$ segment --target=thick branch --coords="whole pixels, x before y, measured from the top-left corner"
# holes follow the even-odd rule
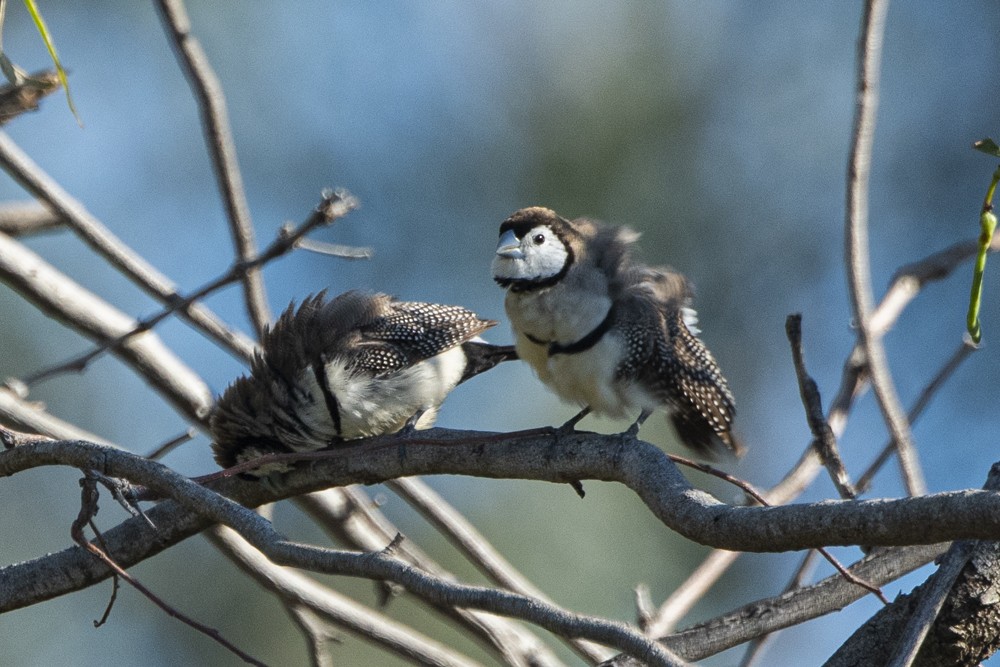
[[[871,618],[842,645],[826,664],[830,667],[858,664],[862,660],[867,664],[935,666],[944,664],[973,667],[992,655],[1000,646],[1000,559],[1000,542],[959,541],[954,543],[939,563],[938,570],[909,595],[903,595]],[[994,465],[984,488],[994,490],[1000,486],[1000,465]]]
[[[25,246],[5,235],[0,234],[0,278],[49,316],[72,327],[94,341],[103,342],[131,331],[137,326],[137,322],[57,270]],[[201,379],[166,347],[155,333],[145,332],[131,338],[116,349],[115,354],[138,371],[143,378],[158,390],[183,414],[197,423],[205,419],[213,403],[212,393]]]
[[[1000,533],[1000,494],[981,490],[965,490],[894,500],[829,501],[780,507],[747,507],[727,505],[691,487],[662,451],[648,443],[616,436],[582,433],[556,438],[546,433],[501,434],[433,429],[420,438],[377,440],[322,454],[310,463],[267,485],[230,479],[217,483],[216,490],[249,507],[325,487],[355,483],[374,483],[417,474],[458,474],[498,478],[517,478],[564,483],[570,479],[616,481],[631,487],[664,524],[696,542],[730,550],[771,552],[850,544],[887,545],[927,544],[958,539],[995,539]],[[232,504],[204,488],[181,482],[168,468],[128,453],[84,442],[56,441],[31,444],[0,453],[0,477],[42,465],[68,465],[97,471],[145,485],[188,506],[187,512],[168,500],[151,509],[150,517],[160,529],[156,535],[145,535],[143,521],[127,521],[105,534],[112,555],[126,567],[143,560],[217,521],[243,515]],[[107,573],[79,561],[73,549],[35,561],[9,566],[4,573],[37,571],[55,565],[75,575],[53,575],[43,585],[48,594],[22,590],[26,582],[47,578],[33,575],[3,578],[23,582],[0,593],[0,611],[30,604],[89,585]]]
[[[96,252],[103,257],[115,268],[152,296],[166,305],[178,299],[176,285],[128,247],[44,172],[5,134],[0,131],[0,165],[23,187],[57,215]],[[221,345],[243,359],[251,358],[255,344],[244,335],[234,331],[203,304],[188,304],[181,311],[182,317],[210,336]]]
[[[210,539],[245,572],[266,588],[287,602],[305,606],[326,621],[390,652],[423,665],[443,667],[472,667],[476,663],[447,647],[386,616],[318,583],[296,571],[274,565],[229,528],[217,528],[210,533]]]
[[[867,592],[836,574],[813,585],[753,602],[660,640],[687,660],[699,660],[747,641],[806,621],[840,609],[864,596]],[[930,562],[946,550],[947,544],[919,546],[877,550],[851,567],[852,573],[878,585],[888,583]],[[639,667],[635,660],[623,655],[603,663],[609,667]]]
[[[59,216],[33,201],[25,202],[10,202],[0,206],[0,232],[13,237],[27,236],[65,228],[65,221]]]

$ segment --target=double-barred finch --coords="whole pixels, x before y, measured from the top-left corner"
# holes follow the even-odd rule
[[[731,431],[735,410],[733,396],[714,358],[698,337],[696,313],[691,309],[692,289],[683,275],[666,268],[648,267],[633,260],[630,252],[639,235],[628,228],[612,226],[586,219],[566,220],[547,208],[534,207],[519,210],[502,223],[493,268],[494,280],[508,291],[504,304],[515,334],[517,352],[560,397],[585,407],[583,412],[567,424],[572,425],[590,411],[619,419],[639,413],[634,430],[656,409],[665,408],[683,443],[705,456],[728,450],[739,455],[743,449]]]
[[[340,441],[398,432],[406,425],[421,429],[432,425],[441,402],[456,385],[517,355],[512,346],[494,346],[477,340],[478,335],[497,323],[458,306],[399,301],[387,295],[350,291],[328,302],[323,291],[306,299],[296,310],[293,303],[263,336],[261,352],[253,359],[250,375],[237,379],[221,396],[211,419],[215,458],[223,468],[270,453],[317,450]],[[286,470],[289,466],[271,466],[257,474]]]

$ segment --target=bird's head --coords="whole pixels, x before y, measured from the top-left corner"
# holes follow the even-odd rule
[[[540,207],[531,207],[518,210],[500,225],[500,235],[492,267],[494,280],[503,287],[521,291],[549,286],[559,281],[569,269],[575,259],[575,241],[578,234],[570,222],[559,216],[552,210]]]

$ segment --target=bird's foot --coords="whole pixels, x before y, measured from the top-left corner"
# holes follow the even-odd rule
[[[630,438],[635,439],[637,438],[641,426],[648,418],[651,414],[651,411],[643,409],[636,421],[623,433]]]
[[[575,432],[577,424],[591,412],[591,408],[587,406],[576,415],[557,428],[556,431],[557,436],[569,435]]]
[[[417,425],[419,421],[426,412],[426,408],[421,408],[408,418],[402,428],[398,431],[397,435],[405,437],[411,436],[417,429]]]

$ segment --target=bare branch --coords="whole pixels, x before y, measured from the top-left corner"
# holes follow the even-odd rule
[[[63,219],[46,208],[33,201],[25,202],[10,202],[0,206],[0,232],[15,238],[22,236],[28,236],[49,231],[63,229],[66,224]]]
[[[714,549],[675,591],[664,601],[647,627],[646,632],[647,636],[660,637],[670,633],[681,619],[711,588],[721,576],[741,554],[738,552]]]
[[[871,156],[878,99],[879,67],[888,0],[866,0],[861,36],[858,49],[858,90],[848,180],[845,228],[846,258],[853,312],[858,332],[858,339],[863,349],[877,399],[897,450],[902,475],[910,496],[926,492],[926,485],[912,441],[909,426],[894,387],[881,339],[869,329],[873,306],[869,259],[868,234],[868,193]]]
[[[810,550],[806,554],[784,590],[787,593],[803,588],[814,570],[818,562],[817,555],[820,553],[816,550]],[[759,663],[769,644],[773,642],[778,633],[769,633],[750,641],[739,667],[751,667]]]
[[[760,551],[797,549],[828,544],[909,544],[956,539],[991,538],[1000,530],[1000,493],[972,490],[896,500],[837,501],[781,507],[731,507],[691,488],[659,448],[627,437],[580,433],[558,439],[536,432],[502,435],[431,429],[425,438],[384,438],[311,457],[311,463],[265,485],[230,479],[218,482],[218,490],[251,506],[328,485],[362,480],[370,484],[399,476],[434,473],[535,479],[564,483],[567,478],[618,481],[632,488],[665,524],[692,539],[719,547]],[[277,563],[324,572],[396,581],[411,591],[451,604],[463,605],[524,618],[560,634],[583,637],[629,651],[640,651],[631,632],[585,622],[580,627],[564,616],[548,617],[550,608],[536,600],[499,591],[457,585],[427,575],[386,554],[355,555],[289,543],[281,539],[259,516],[155,463],[129,453],[80,442],[40,442],[0,452],[0,477],[41,465],[68,465],[86,468],[146,485],[184,505],[186,512],[168,500],[148,512],[160,530],[154,535],[135,527],[139,520],[129,520],[105,534],[111,557],[126,567],[217,521],[232,526]],[[0,569],[0,610],[15,608],[73,590],[107,576],[107,571],[80,560],[70,551]],[[872,574],[862,567],[854,573],[877,584],[886,581],[886,572]],[[865,592],[837,576],[836,586],[847,586],[851,600]],[[528,599],[534,612],[524,611]]]
[[[177,297],[164,309],[154,315],[139,321],[130,330],[104,342],[95,348],[77,357],[24,379],[25,382],[35,382],[68,371],[81,369],[105,351],[118,349],[133,337],[148,331],[174,313],[180,311],[214,291],[239,280],[248,268],[259,267],[291,250],[300,238],[317,227],[331,222],[342,217],[356,206],[356,201],[346,192],[323,192],[323,199],[307,220],[290,235],[281,235],[261,254],[248,264],[236,263],[225,273],[183,298]]]
[[[168,453],[177,447],[193,439],[198,433],[197,429],[193,427],[188,427],[184,432],[170,439],[156,447],[153,451],[147,454],[147,458],[154,460],[162,459]]]
[[[981,490],[952,491],[913,498],[824,502],[772,507],[729,506],[690,486],[661,449],[642,441],[582,432],[556,438],[549,434],[494,434],[434,428],[420,438],[380,438],[303,458],[312,462],[264,485],[233,478],[214,483],[215,488],[249,507],[326,487],[358,482],[375,483],[413,474],[454,474],[539,480],[565,484],[566,479],[614,480],[631,488],[666,526],[699,543],[734,550],[765,552],[796,550],[828,545],[911,545],[963,539],[991,539],[1000,529],[1000,494]],[[227,519],[243,517],[243,510],[153,461],[83,441],[57,441],[36,443],[0,452],[0,477],[42,465],[66,465],[94,470],[149,487],[206,517],[185,523],[186,530],[200,531],[211,519],[241,528]],[[170,545],[171,539],[165,532],[156,545],[129,544],[126,548],[133,558],[144,558]],[[125,567],[130,564],[122,555],[114,555]],[[20,606],[9,597],[2,604]],[[152,512],[170,504],[161,502]]]
[[[842,498],[853,498],[857,495],[839,453],[835,434],[824,416],[820,394],[816,383],[806,371],[802,346],[801,314],[788,315],[786,322],[786,331],[791,347],[794,367],[798,381],[801,397],[806,413],[807,421],[814,438],[813,443],[829,473],[834,484]]]
[[[370,247],[358,247],[324,242],[303,238],[298,242],[297,247],[303,250],[337,258],[352,260],[360,260],[369,259],[373,256],[374,252]]]
[[[928,632],[937,619],[946,599],[952,591],[957,579],[968,563],[979,543],[974,541],[955,541],[940,562],[939,568],[922,587],[916,607],[899,636],[887,667],[908,667],[913,664]],[[995,491],[1000,490],[1000,465],[993,467],[983,489]]]
[[[417,661],[421,664],[445,667],[465,667],[476,664],[468,658],[392,619],[320,584],[293,570],[275,565],[229,528],[217,527],[208,532],[209,539],[246,573],[267,589],[286,602],[304,606],[325,621],[406,659]]]
[[[0,132],[0,165],[23,187],[47,206],[96,252],[151,296],[166,304],[174,303],[178,297],[176,286],[115,236],[43,171],[4,133]],[[230,328],[202,304],[186,304],[180,309],[183,317],[222,346],[240,358],[249,359],[255,346],[250,339]]]
[[[343,488],[334,488],[297,497],[295,503],[303,509],[334,539],[361,551],[378,551],[400,532],[381,512],[375,511],[370,498],[355,485]],[[423,599],[431,608],[452,620],[468,635],[508,664],[526,667],[559,667],[564,663],[528,628],[511,620],[476,610],[457,608]],[[453,575],[440,566],[410,540],[404,540],[396,549],[396,556],[423,570],[449,580],[454,579]],[[383,586],[399,588],[394,584],[383,581]]]
[[[78,515],[71,528],[72,537],[79,546],[95,556],[115,573],[117,590],[117,578],[123,579],[168,615],[179,620],[183,623],[207,636],[248,663],[261,667],[267,666],[263,663],[257,660],[226,639],[215,629],[201,623],[181,612],[167,602],[114,562],[101,547],[87,540],[83,529],[88,523],[96,532],[98,541],[103,544],[103,540],[93,524],[93,518],[97,511],[98,494],[95,480],[88,474],[81,482],[81,505]],[[104,616],[95,626],[103,624],[111,608],[109,604]]]
[[[106,342],[134,330],[138,323],[61,273],[25,246],[5,235],[0,234],[0,278],[46,314],[95,341]],[[145,332],[131,338],[116,349],[115,354],[137,372],[155,389],[165,396],[176,409],[193,421],[200,422],[205,420],[213,403],[212,394],[200,377],[164,346],[154,333]]]
[[[420,479],[408,477],[389,481],[387,485],[415,509],[459,549],[468,560],[495,583],[509,590],[546,601],[551,601],[549,597],[532,583],[506,560],[470,522]],[[609,657],[609,653],[602,648],[586,642],[572,641],[570,646],[583,657],[597,663]]]
[[[156,4],[178,59],[198,103],[203,130],[212,160],[216,177],[223,196],[238,261],[246,265],[255,258],[256,250],[253,227],[244,191],[224,97],[221,85],[197,39],[192,36],[190,21],[182,0],[159,0]],[[257,267],[248,268],[243,278],[245,302],[258,336],[271,319],[262,277]]]
[[[113,443],[88,432],[70,423],[48,414],[42,404],[25,400],[9,389],[0,386],[0,413],[3,422],[28,431],[45,435],[56,439],[83,440],[114,447]]]
[[[926,667],[946,664],[967,667],[978,665],[1000,647],[1000,616],[997,612],[996,582],[1000,576],[1000,543],[994,541],[956,542],[941,561],[938,571],[911,593],[901,595],[888,607],[881,610],[857,630],[826,663],[829,667],[858,664],[859,659],[872,664],[913,664]],[[1000,465],[993,465],[984,488],[995,490],[1000,480]],[[900,638],[898,642],[885,641],[886,637]]]
[[[864,591],[836,574],[811,586],[754,602],[661,639],[663,643],[688,660],[699,660],[753,639],[841,609],[864,595]],[[918,546],[876,550],[851,567],[851,571],[857,576],[880,585],[884,585],[932,561],[947,549],[947,544]],[[626,656],[616,656],[601,667],[640,667],[640,663]]]
[[[968,356],[978,348],[966,334],[962,342],[953,354],[938,371],[931,380],[924,388],[908,413],[908,418],[911,424],[915,423],[933,396]],[[879,455],[858,479],[857,488],[859,493],[863,493],[870,487],[875,475],[881,468],[895,449],[891,440],[883,448]]]

